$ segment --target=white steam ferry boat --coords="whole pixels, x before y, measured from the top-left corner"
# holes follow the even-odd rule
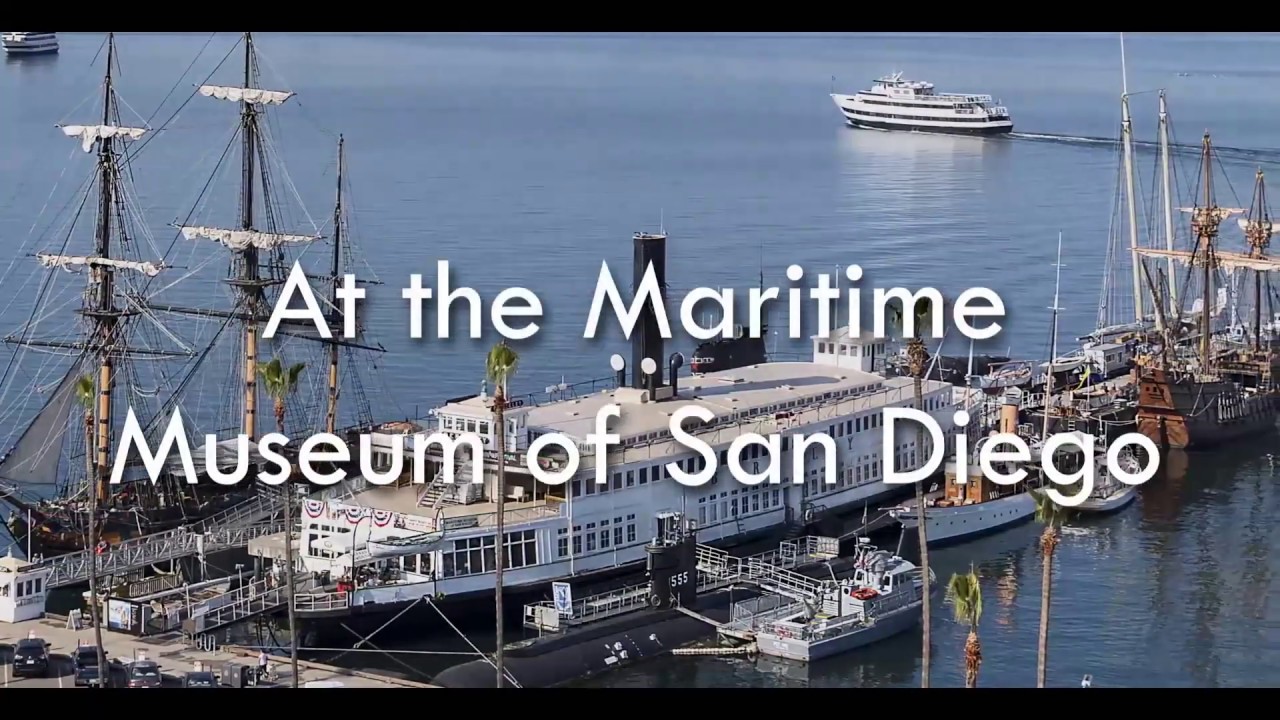
[[[46,54],[57,53],[59,48],[56,32],[7,32],[0,35],[0,44],[7,54],[18,55]]]
[[[627,386],[624,369],[619,369],[618,388],[546,403],[528,403],[506,411],[506,428],[494,428],[490,397],[481,394],[448,402],[434,411],[436,431],[453,436],[476,433],[492,448],[497,431],[506,431],[505,547],[504,584],[510,594],[547,595],[551,581],[589,582],[641,569],[658,514],[675,511],[697,521],[700,542],[729,545],[806,526],[825,515],[857,512],[910,486],[881,483],[888,458],[882,455],[884,408],[913,406],[912,380],[873,374],[875,359],[884,355],[884,340],[850,337],[844,328],[827,339],[814,338],[812,362],[773,362],[679,378],[680,355],[672,354],[670,381],[664,385],[661,370]],[[341,592],[327,590],[298,597],[299,616],[313,625],[330,617],[348,624],[362,615],[378,626],[421,598],[472,600],[472,608],[492,599],[494,590],[496,457],[486,466],[482,484],[471,482],[469,461],[460,450],[454,484],[443,483],[439,443],[426,450],[425,484],[413,484],[413,428],[404,427],[403,471],[393,485],[374,487],[356,480],[348,496],[304,501],[300,560],[308,571],[342,579]],[[747,486],[732,478],[726,463],[730,444],[745,433],[781,434],[781,483]],[[566,435],[578,443],[581,468],[565,486],[551,486],[535,481],[525,465],[524,453],[535,438],[550,431]],[[695,473],[709,461],[673,439],[668,425],[674,411],[692,404],[707,409],[716,417],[710,422],[689,421],[686,431],[713,448],[718,470],[705,485],[691,488],[669,477],[668,462]],[[585,437],[595,431],[597,411],[609,402],[621,405],[621,417],[609,423],[622,442],[609,448],[607,484],[596,484],[594,448]],[[954,387],[941,381],[924,381],[923,406],[948,436],[953,434]],[[922,466],[931,447],[917,448],[915,425],[900,423],[893,460],[900,471]],[[834,440],[836,477],[827,485],[824,452],[816,442],[798,451],[796,436],[826,433]],[[753,474],[767,468],[767,448],[752,443],[741,450],[742,466]],[[393,429],[374,434],[374,467],[390,467]],[[565,459],[542,452],[541,464],[548,469],[564,468]],[[795,452],[802,452],[800,476],[793,473]]]
[[[935,93],[933,83],[903,79],[901,72],[877,79],[870,89],[852,95],[830,94],[849,125],[863,128],[956,134],[993,135],[1012,132],[1013,125],[1008,109],[984,94]]]

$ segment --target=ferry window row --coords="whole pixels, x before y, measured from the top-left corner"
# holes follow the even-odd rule
[[[566,527],[557,530],[557,557],[568,558],[571,539],[574,557],[631,545],[639,542],[635,514],[629,514],[624,517],[619,515],[611,520],[607,518],[585,524],[585,530],[583,525],[574,525],[571,538]]]
[[[490,422],[482,420],[480,421],[458,417],[444,415],[440,417],[440,425],[442,430],[453,430],[458,432],[475,433],[486,437],[490,431]]]
[[[698,501],[698,526],[706,526],[733,519],[745,515],[767,512],[781,507],[781,490],[775,486],[759,486],[752,488],[742,488],[702,497]]]
[[[442,574],[445,578],[494,572],[496,568],[495,535],[453,540],[452,549],[442,552]],[[524,530],[505,533],[504,569],[512,570],[537,564],[537,536],[535,530]]]
[[[860,103],[875,105],[886,106],[920,108],[925,107],[943,110],[951,109],[951,107],[946,105],[922,105],[921,101],[911,102],[897,102],[859,98]],[[972,105],[960,103],[955,103],[954,108],[958,110],[963,109],[972,109],[978,105]],[[933,102],[954,103],[955,101],[944,100],[926,97],[921,100]]]
[[[857,355],[856,350],[866,346],[861,345],[819,341],[817,344],[817,352],[856,357]],[[884,355],[885,351],[885,343],[878,343],[869,347],[872,353],[878,356]]]
[[[964,117],[960,116],[919,116],[888,113],[882,113],[858,109],[850,112],[855,115],[887,119],[921,121],[942,121],[950,123],[984,123],[990,121],[987,116]]]

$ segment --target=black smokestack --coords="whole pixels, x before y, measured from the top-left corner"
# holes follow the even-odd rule
[[[664,339],[661,335],[656,311],[651,303],[646,303],[641,310],[638,326],[632,334],[632,360],[631,364],[632,388],[653,390],[664,385],[663,378]],[[633,298],[638,296],[642,282],[648,268],[652,267],[664,306],[666,301],[665,254],[666,234],[635,233],[633,237],[634,248],[633,269]],[[646,367],[651,365],[654,371],[651,375],[645,372]],[[651,363],[644,363],[647,358]]]

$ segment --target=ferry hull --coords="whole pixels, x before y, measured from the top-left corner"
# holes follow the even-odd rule
[[[942,508],[927,508],[926,515],[928,524],[926,530],[929,548],[941,547],[971,540],[1001,531],[1032,519],[1035,513],[1035,500],[1029,492],[976,504]],[[918,517],[914,509],[896,511],[895,516],[902,525],[910,531],[917,529]]]
[[[1012,123],[1005,125],[995,125],[972,128],[953,126],[922,125],[909,123],[896,123],[850,118],[846,115],[846,123],[852,127],[863,129],[888,130],[925,133],[957,135],[982,136],[996,136],[1011,133],[1013,129]]]
[[[1280,397],[1273,393],[1246,394],[1232,382],[1200,382],[1170,378],[1163,370],[1151,369],[1139,379],[1138,431],[1164,449],[1206,449],[1273,430],[1280,412]]]

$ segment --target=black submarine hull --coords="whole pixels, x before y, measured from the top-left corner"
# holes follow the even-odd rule
[[[670,653],[673,649],[715,637],[717,628],[674,609],[642,609],[631,613],[591,623],[558,635],[543,636],[523,645],[509,645],[503,656],[507,672],[526,688],[547,688],[593,677]],[[473,660],[444,670],[432,679],[433,684],[448,688],[496,687],[495,668],[484,660]],[[738,587],[714,591],[698,596],[695,608],[698,613],[718,623],[729,622],[734,603],[761,596],[761,591]],[[843,577],[853,572],[854,559],[837,558],[827,562],[808,565],[797,571],[814,578]],[[509,678],[504,685],[511,687]]]

